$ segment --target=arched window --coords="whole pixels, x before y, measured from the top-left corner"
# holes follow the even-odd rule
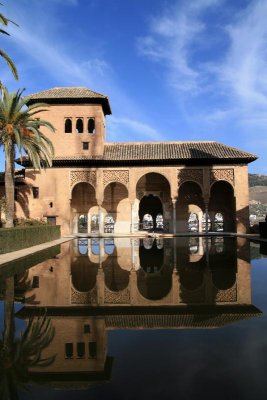
[[[202,222],[202,229],[204,233],[206,230],[206,213],[203,213]],[[211,222],[209,214],[208,216],[208,231],[212,230],[211,229]]]
[[[65,133],[72,133],[72,120],[70,118],[66,118],[65,121]]]
[[[143,218],[143,229],[146,230],[153,229],[153,219],[151,215],[149,214],[145,214]]]
[[[105,253],[109,255],[113,254],[115,247],[114,243],[114,239],[105,239],[104,242],[104,247]]]
[[[95,133],[95,122],[94,118],[89,118],[88,121],[88,133],[92,133],[91,134]]]
[[[199,224],[198,217],[196,213],[191,213],[188,220],[188,230],[192,232],[198,232],[199,230]]]
[[[92,233],[100,231],[99,230],[99,215],[97,214],[95,214],[91,216],[91,231]]]
[[[83,120],[82,118],[78,118],[76,122],[76,133],[83,133]]]
[[[101,254],[100,253],[100,243],[99,239],[92,239],[91,244],[91,248],[92,254],[97,255]]]
[[[115,223],[114,219],[112,215],[109,214],[105,216],[104,223],[104,233],[113,233],[114,231],[114,223]]]
[[[221,231],[225,230],[224,229],[224,222],[222,213],[216,213],[214,217],[214,227],[216,232]]]
[[[159,229],[163,230],[164,226],[163,215],[161,214],[157,214],[156,219],[156,228]]]
[[[78,249],[80,254],[83,255],[87,255],[88,253],[88,240],[86,239],[79,239],[78,242]]]

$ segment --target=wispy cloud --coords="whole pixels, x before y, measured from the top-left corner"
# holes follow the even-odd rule
[[[217,123],[234,118],[236,123],[243,124],[248,123],[260,125],[265,123],[267,116],[267,27],[266,23],[267,9],[267,0],[253,0],[249,2],[246,8],[235,8],[233,14],[229,13],[225,19],[218,17],[219,13],[224,14],[223,4],[227,8],[227,0],[202,0],[195,2],[177,1],[173,4],[168,6],[159,17],[152,17],[147,35],[138,39],[138,53],[153,61],[161,64],[166,83],[170,86],[179,99],[189,102],[196,117],[210,123]],[[213,42],[211,20],[207,15],[212,11],[217,15],[216,28],[216,37],[221,36],[221,46],[217,48],[217,43]],[[194,105],[195,95],[198,99]],[[193,57],[197,51],[198,57]]]
[[[171,7],[166,8],[161,16],[152,18],[149,29],[149,34],[138,39],[137,44],[139,54],[143,55],[154,61],[161,63],[166,69],[165,76],[169,85],[178,91],[185,91],[198,92],[200,88],[202,77],[198,66],[190,61],[198,38],[205,30],[205,25],[201,18],[202,14],[207,10],[221,3],[221,0],[199,0],[195,2],[176,1]]]
[[[251,108],[262,107],[266,109],[267,103],[267,27],[266,23],[267,9],[267,2],[264,0],[258,0],[251,3],[247,9],[240,13],[236,21],[226,28],[231,43],[224,62],[219,69],[219,76],[224,84],[225,83],[242,106]]]

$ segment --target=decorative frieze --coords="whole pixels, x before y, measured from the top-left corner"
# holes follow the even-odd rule
[[[79,170],[81,171],[71,171],[70,174],[70,186],[72,187],[76,184],[80,182],[87,182],[91,184],[95,189],[96,187],[96,171],[85,171]]]
[[[103,173],[103,183],[104,187],[108,184],[112,182],[118,182],[128,186],[129,180],[129,171],[127,170],[104,170]]]
[[[221,180],[229,182],[233,187],[234,185],[234,169],[212,169],[210,172],[210,182],[211,186],[214,182]]]
[[[214,289],[214,294],[215,302],[236,302],[237,300],[237,285],[235,282],[234,286],[226,290],[219,290],[217,291],[215,287]]]
[[[127,288],[121,291],[115,292],[110,290],[106,287],[105,286],[104,293],[104,303],[109,304],[130,304],[130,292],[129,288]]]
[[[203,183],[203,169],[193,169],[185,168],[187,169],[178,170],[178,175],[177,173],[178,181],[178,187],[183,183],[188,181],[192,181],[197,183],[201,185],[202,187]]]
[[[76,291],[72,286],[71,291],[71,304],[84,304],[88,305],[93,304],[97,304],[97,290],[96,285],[93,289],[87,292],[80,292]]]

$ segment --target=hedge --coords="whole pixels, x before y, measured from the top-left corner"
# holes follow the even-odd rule
[[[6,253],[22,249],[60,238],[60,226],[42,225],[37,226],[21,227],[20,226],[12,228],[0,228],[0,254]]]

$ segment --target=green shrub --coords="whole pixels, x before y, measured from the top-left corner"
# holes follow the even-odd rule
[[[17,226],[13,228],[0,228],[0,254],[6,253],[29,247],[54,240],[60,238],[60,226],[40,225],[26,226]]]

